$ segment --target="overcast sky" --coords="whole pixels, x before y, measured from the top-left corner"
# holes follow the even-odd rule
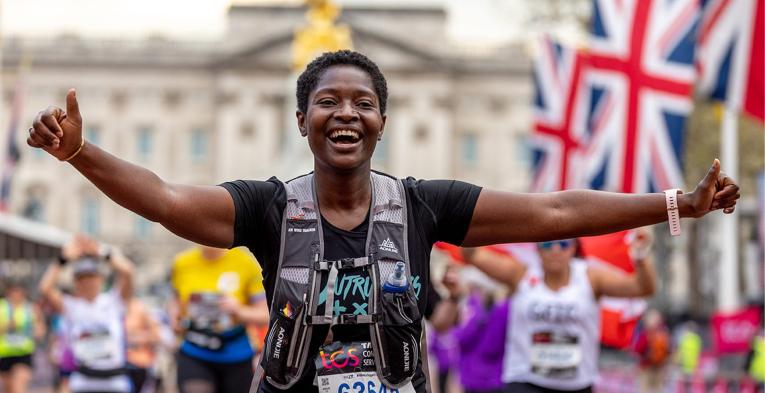
[[[177,38],[196,39],[213,39],[220,36],[225,30],[225,12],[232,0],[0,0],[0,28],[5,35],[49,36],[65,32],[77,33],[82,35],[114,38],[125,37],[141,37],[157,33]],[[507,7],[498,6],[503,0],[339,0],[341,4],[361,4],[411,6],[440,5],[450,10],[451,20],[449,29],[451,36],[458,40],[484,40],[488,43],[505,40],[513,33],[508,14]],[[302,3],[294,0],[283,0],[282,3]],[[276,2],[272,0],[255,0],[254,2]]]

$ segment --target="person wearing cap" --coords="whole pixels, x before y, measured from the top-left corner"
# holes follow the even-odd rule
[[[125,331],[123,321],[125,306],[132,297],[133,287],[133,265],[128,259],[116,250],[101,254],[97,243],[90,239],[78,236],[63,248],[58,263],[51,264],[41,280],[39,288],[41,293],[56,312],[60,313],[64,319],[67,327],[66,338],[72,347],[76,368],[70,378],[70,388],[73,393],[87,392],[116,393],[127,393],[131,391],[131,385],[127,375],[125,355]],[[73,275],[73,295],[65,295],[56,287],[63,265],[71,264]],[[110,290],[103,292],[106,263],[113,269],[116,275],[115,283]]]
[[[2,379],[3,391],[11,393],[20,393],[25,392],[32,375],[32,356],[35,350],[35,342],[43,337],[45,329],[39,310],[27,297],[26,289],[23,284],[17,281],[7,281],[5,291],[5,297],[0,299],[0,379]]]

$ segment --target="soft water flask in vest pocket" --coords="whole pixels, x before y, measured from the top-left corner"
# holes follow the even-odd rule
[[[415,372],[419,359],[419,340],[422,328],[420,315],[415,294],[405,271],[405,263],[397,262],[393,271],[388,277],[383,285],[381,298],[382,320],[384,328],[381,332],[382,350],[381,356],[385,357],[387,368],[383,370],[385,380],[394,387],[402,384],[411,379]]]

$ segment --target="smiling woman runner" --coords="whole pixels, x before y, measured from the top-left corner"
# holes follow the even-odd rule
[[[655,285],[655,271],[649,257],[652,235],[646,228],[637,229],[629,251],[635,266],[635,274],[627,275],[592,265],[577,257],[579,241],[572,239],[538,242],[537,248],[541,262],[538,269],[529,267],[506,255],[483,249],[465,249],[463,253],[466,261],[493,278],[506,284],[511,292],[511,306],[502,379],[507,393],[545,393],[558,392],[591,393],[598,374],[598,363],[600,344],[600,313],[599,300],[602,296],[617,297],[647,297],[654,293]]]
[[[114,201],[191,241],[218,247],[248,246],[263,266],[267,296],[271,306],[270,327],[255,384],[260,391],[327,392],[363,391],[390,392],[423,392],[427,388],[420,355],[421,319],[425,304],[431,246],[438,240],[469,246],[522,241],[540,241],[606,233],[667,221],[668,211],[664,193],[633,195],[580,190],[543,194],[529,194],[492,191],[459,181],[398,179],[371,170],[371,158],[377,142],[383,137],[386,115],[387,87],[384,77],[374,62],[355,51],[328,52],[310,63],[297,81],[297,120],[301,135],[307,138],[314,160],[314,171],[285,183],[275,178],[264,181],[238,181],[215,186],[191,186],[166,183],[150,171],[119,159],[82,139],[82,120],[74,90],[68,92],[66,111],[53,106],[39,113],[30,129],[29,146],[42,148],[60,160],[67,161]],[[693,192],[678,195],[670,213],[686,217],[700,217],[717,208],[732,213],[738,196],[738,186],[721,172],[717,160]]]

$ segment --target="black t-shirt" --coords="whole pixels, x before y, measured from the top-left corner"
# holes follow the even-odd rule
[[[408,240],[412,285],[418,300],[419,309],[427,316],[432,313],[433,303],[429,280],[429,261],[433,243],[440,241],[460,245],[466,235],[481,188],[464,182],[441,180],[426,181],[407,178],[403,182],[407,197],[408,211]],[[236,212],[234,242],[232,246],[247,246],[261,263],[267,297],[270,305],[277,275],[283,213],[286,203],[286,191],[282,182],[273,177],[267,181],[235,181],[221,184],[232,195]],[[366,256],[366,238],[368,221],[349,231],[336,228],[322,217],[326,260]],[[348,270],[340,273],[336,282],[334,312],[366,314],[366,300],[369,294],[369,279],[362,270]],[[310,348],[310,355],[303,378],[289,391],[294,392],[305,392],[318,391],[313,384],[315,371],[313,360],[325,338],[328,328],[316,325]],[[340,325],[332,327],[333,341],[350,341],[369,340],[367,326]],[[424,391],[424,374],[419,370],[412,382],[417,391]],[[266,392],[278,391],[265,382],[260,390]]]

